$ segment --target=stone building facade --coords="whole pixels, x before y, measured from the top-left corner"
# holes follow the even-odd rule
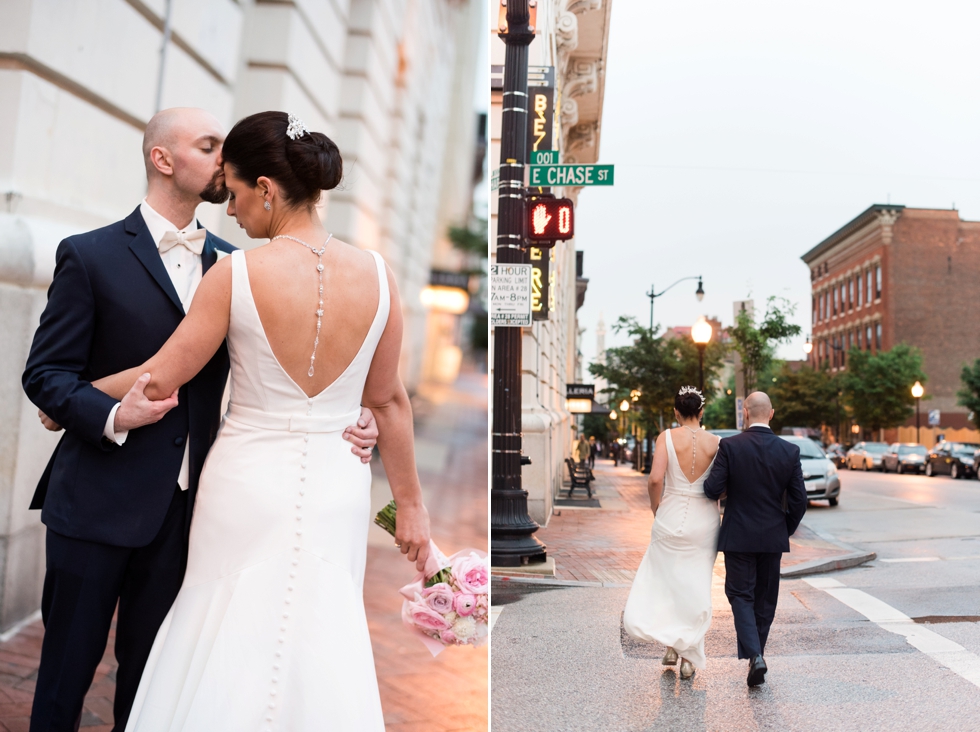
[[[427,351],[447,344],[433,342],[431,317],[419,301],[432,269],[455,270],[467,264],[445,236],[448,226],[471,224],[478,129],[474,97],[480,35],[486,31],[488,0],[5,0],[0,19],[0,596],[0,632],[35,610],[39,603],[43,570],[43,533],[37,513],[26,510],[35,485],[58,436],[44,432],[20,388],[20,376],[51,278],[56,247],[63,237],[123,218],[136,207],[147,189],[140,149],[144,125],[159,107],[196,106],[212,111],[228,130],[238,118],[267,109],[288,110],[337,141],[346,164],[343,185],[323,198],[320,216],[339,240],[381,252],[397,275],[405,318],[402,376],[411,389],[426,377]],[[254,246],[218,206],[201,205],[198,216],[205,226],[240,247]]]
[[[524,489],[528,491],[529,515],[541,524],[547,523],[565,471],[564,459],[570,455],[574,421],[565,407],[565,384],[576,382],[581,369],[578,345],[579,336],[576,312],[584,301],[587,278],[578,263],[575,241],[558,242],[550,252],[551,308],[548,319],[538,321],[523,331],[522,406],[523,451],[532,461],[522,471]],[[554,68],[555,90],[553,149],[559,150],[561,163],[595,163],[598,159],[611,0],[548,0],[537,5],[537,34],[529,49],[529,66]],[[491,87],[491,166],[499,166],[502,92]],[[491,63],[502,70],[506,45],[492,32]],[[496,193],[491,193],[490,209],[491,257],[496,240]],[[582,187],[553,188],[554,194],[570,198],[577,204]]]
[[[888,350],[902,342],[922,351],[927,397],[922,403],[923,410],[940,410],[940,426],[947,429],[967,429],[967,410],[956,403],[962,367],[980,356],[980,222],[961,220],[956,210],[907,208],[899,205],[873,205],[801,257],[810,268],[812,285],[812,365],[826,364],[834,372],[846,369],[846,353],[853,347],[874,352]]]

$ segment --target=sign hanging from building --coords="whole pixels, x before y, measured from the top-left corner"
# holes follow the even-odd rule
[[[594,384],[566,384],[566,410],[571,413],[576,414],[580,414],[591,413],[594,397],[595,389]]]
[[[555,88],[555,68],[550,66],[531,66],[528,70],[528,107],[527,160],[532,161],[535,151],[551,151],[554,146]]]
[[[533,321],[548,321],[550,316],[550,300],[549,296],[550,284],[550,250],[533,247],[528,250],[529,259],[532,267],[532,295],[531,304]]]
[[[490,324],[494,327],[527,327],[531,326],[532,280],[532,264],[515,263],[513,264],[491,264],[490,269]]]

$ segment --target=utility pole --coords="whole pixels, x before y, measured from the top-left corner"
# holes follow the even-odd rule
[[[491,445],[491,566],[513,567],[546,561],[546,547],[532,535],[539,527],[527,514],[527,493],[522,487],[521,465],[522,441],[521,406],[522,328],[496,326],[494,332],[493,389],[493,415]],[[499,29],[499,36],[506,45],[502,115],[496,256],[497,264],[525,263],[524,236],[525,201],[523,192],[526,146],[528,97],[527,93],[528,47],[535,35],[530,23],[529,0],[506,0],[506,26]]]

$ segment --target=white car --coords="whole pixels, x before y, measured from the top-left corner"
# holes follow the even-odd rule
[[[828,457],[819,444],[810,438],[785,435],[780,435],[781,438],[799,447],[802,472],[808,500],[827,500],[832,507],[838,505],[840,490],[840,481],[837,468],[833,461]]]

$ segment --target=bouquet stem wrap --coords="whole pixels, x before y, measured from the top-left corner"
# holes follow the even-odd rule
[[[466,549],[447,557],[430,539],[429,552],[423,571],[418,573],[410,583],[401,588],[400,593],[404,598],[402,609],[402,621],[433,655],[437,656],[447,645],[483,645],[488,640],[489,584],[489,566],[486,552],[474,549]],[[376,516],[375,523],[395,536],[395,505],[393,501]]]

